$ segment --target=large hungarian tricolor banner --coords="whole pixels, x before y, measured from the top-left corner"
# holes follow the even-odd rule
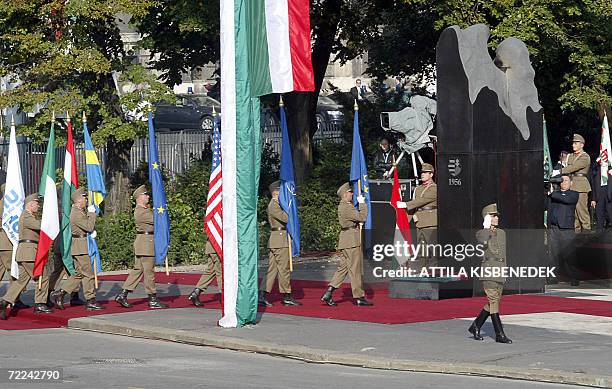
[[[600,185],[605,187],[608,183],[608,178],[611,173],[612,175],[612,160],[611,162],[612,154],[610,136],[609,128],[608,124],[607,115],[604,113],[604,117],[601,130],[601,135],[600,152],[599,156],[597,160],[601,167],[600,172]]]
[[[68,115],[67,122],[67,138],[63,177],[61,205],[62,209],[61,226],[61,233],[62,237],[61,244],[61,252],[64,265],[70,274],[74,274],[75,271],[71,254],[72,230],[70,222],[70,215],[72,207],[71,195],[78,187],[78,177],[76,163],[76,157],[74,147],[72,132],[72,123]]]
[[[255,322],[257,311],[257,270],[258,252],[257,207],[260,160],[261,156],[260,103],[259,98],[252,97],[274,92],[288,92],[294,90],[313,90],[314,83],[299,81],[312,79],[312,65],[308,64],[310,55],[310,32],[308,2],[303,0],[221,0],[221,83],[222,125],[221,140],[223,196],[223,316],[218,323],[224,327],[234,327]],[[279,20],[284,19],[286,40],[283,47],[277,47],[267,38],[280,32],[273,32],[272,15],[278,15]],[[293,52],[290,37],[294,35],[301,38],[302,46]],[[291,74],[283,70],[287,63],[287,52],[291,59]],[[270,10],[280,10],[283,6],[287,11],[275,14]],[[294,15],[299,21],[291,21],[290,15]],[[305,33],[308,37],[306,42],[303,37]],[[294,63],[293,58],[300,59]]]
[[[42,275],[44,267],[48,261],[49,249],[54,240],[59,233],[59,218],[56,187],[55,158],[55,141],[54,124],[55,118],[53,118],[51,124],[51,128],[39,190],[39,195],[44,198],[40,235],[36,255],[33,273],[34,278]]]

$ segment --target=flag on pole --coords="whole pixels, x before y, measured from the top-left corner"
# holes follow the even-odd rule
[[[399,244],[403,247],[405,242],[410,249],[407,256],[403,255],[396,255],[396,259],[399,265],[403,265],[410,258],[410,254],[412,251],[413,238],[411,224],[405,209],[399,208],[397,207],[397,203],[403,201],[398,176],[398,169],[396,168],[393,173],[394,175],[392,190],[392,195],[390,201],[391,206],[395,209],[396,215],[396,226],[394,238],[394,244]]]
[[[63,263],[71,276],[75,271],[71,253],[72,231],[70,220],[70,216],[72,207],[71,195],[78,187],[78,177],[72,131],[72,123],[69,116],[67,116],[67,138],[64,167],[62,187],[61,206],[62,210],[60,223],[62,237],[61,242],[56,242],[56,244],[60,244]]]
[[[291,238],[292,257],[297,257],[300,253],[300,225],[296,197],[296,192],[292,156],[284,106],[281,99],[280,110],[280,119],[282,138],[282,143],[280,167],[280,180],[279,203],[280,207],[288,214],[288,221],[285,229]]]
[[[356,207],[358,207],[357,198],[360,194],[364,197],[368,208],[367,218],[364,224],[364,228],[367,230],[371,230],[372,220],[369,187],[369,181],[366,162],[360,138],[359,128],[358,109],[356,100],[355,103],[353,137],[351,167],[349,180],[353,185],[353,190],[354,194],[353,200]]]
[[[544,174],[544,179],[549,180],[553,171],[553,167],[550,152],[549,146],[549,142],[547,132],[546,120],[544,118],[543,123],[543,144],[544,156],[543,160]]]
[[[294,82],[293,80],[312,79],[309,17],[308,0],[280,0],[275,2],[263,0],[221,0],[221,76],[222,132],[221,141],[223,193],[223,302],[224,312],[219,324],[224,327],[234,327],[255,322],[257,311],[257,268],[258,252],[257,207],[260,160],[261,156],[260,100],[253,97],[273,92],[279,93],[295,90],[313,90],[314,82]],[[277,36],[291,42],[292,37],[299,38],[299,49],[292,51],[290,42],[291,74],[283,72],[280,63],[287,65],[287,43],[283,49],[267,38]],[[284,29],[289,32],[282,37],[272,27],[273,10],[284,6],[286,10],[277,14],[280,19],[286,20]],[[273,81],[277,76],[284,81],[280,82]],[[302,62],[292,60],[299,55]],[[293,65],[299,63],[304,66]]]
[[[158,265],[164,264],[166,258],[170,241],[170,224],[165,191],[161,174],[161,166],[159,162],[156,141],[153,124],[153,119],[152,112],[148,111],[148,118],[149,150],[149,181],[152,187],[154,224],[154,241],[155,263]]]
[[[47,147],[45,160],[39,190],[39,195],[44,199],[41,223],[40,235],[38,244],[33,273],[33,277],[42,276],[44,267],[48,261],[49,248],[59,233],[60,229],[56,187],[55,144],[55,135],[54,128],[55,116],[53,115],[50,134]]]
[[[88,198],[88,205],[94,205],[96,210],[96,214],[100,214],[100,206],[106,195],[106,191],[102,172],[98,158],[94,149],[93,144],[88,129],[85,113],[83,113],[83,125],[85,149],[86,174],[87,178]],[[98,246],[95,238],[89,233],[87,234],[88,244],[88,253],[92,262],[95,266],[96,272],[102,271],[101,258]]]
[[[15,257],[18,245],[19,235],[18,227],[19,219],[24,209],[25,195],[23,179],[21,172],[20,158],[16,140],[15,126],[13,118],[11,125],[8,155],[6,172],[7,172],[5,189],[3,201],[2,227],[13,246],[11,266],[10,272],[12,277],[19,278],[19,271],[17,262]]]
[[[214,112],[214,121],[212,139],[212,163],[207,201],[207,205],[205,217],[205,230],[209,240],[215,250],[222,261],[223,259],[223,235],[222,188],[222,180],[221,141],[221,136],[219,126],[219,118]]]
[[[607,117],[607,116],[604,112],[604,117],[601,130],[601,138],[599,158],[598,156],[597,160],[600,166],[600,185],[605,187],[608,183],[608,178],[612,173],[612,164],[611,160],[612,152],[611,147],[609,127]]]

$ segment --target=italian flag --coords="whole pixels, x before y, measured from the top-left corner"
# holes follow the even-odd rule
[[[612,154],[609,127],[606,113],[604,117],[602,125],[601,134],[600,152],[599,156],[597,160],[601,167],[600,172],[600,186],[606,186],[608,182],[608,178],[611,173],[612,175],[612,164],[610,160]]]
[[[70,221],[70,215],[72,207],[71,195],[78,187],[78,178],[72,131],[72,123],[69,116],[67,118],[67,140],[63,174],[61,206],[62,210],[61,224],[62,242],[61,250],[63,262],[70,274],[74,274],[74,266],[71,254],[72,231]]]
[[[256,322],[258,291],[257,266],[258,254],[257,207],[261,145],[260,122],[260,94],[313,90],[314,83],[310,55],[310,34],[308,1],[296,0],[221,0],[221,83],[222,127],[221,138],[223,201],[223,313],[218,325],[225,327],[235,327]]]
[[[34,278],[42,275],[44,267],[48,261],[49,250],[52,243],[59,233],[59,221],[57,197],[56,187],[55,183],[56,179],[55,166],[55,143],[54,124],[55,118],[53,117],[51,124],[51,128],[39,190],[39,195],[44,198],[40,235],[36,255],[33,273]]]

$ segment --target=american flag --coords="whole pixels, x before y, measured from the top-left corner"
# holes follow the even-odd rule
[[[222,230],[222,179],[221,156],[221,138],[219,126],[219,118],[215,115],[214,122],[212,140],[212,150],[213,152],[211,172],[209,182],[209,188],[205,218],[205,230],[210,241],[220,258],[223,259]]]

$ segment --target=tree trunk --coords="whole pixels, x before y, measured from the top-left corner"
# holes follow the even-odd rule
[[[131,191],[129,175],[130,152],[133,142],[132,140],[122,141],[117,141],[114,137],[110,137],[107,142],[106,149],[106,153],[107,159],[105,167],[105,175],[107,178],[107,197],[105,203],[105,211],[113,215],[123,211],[131,210]]]

